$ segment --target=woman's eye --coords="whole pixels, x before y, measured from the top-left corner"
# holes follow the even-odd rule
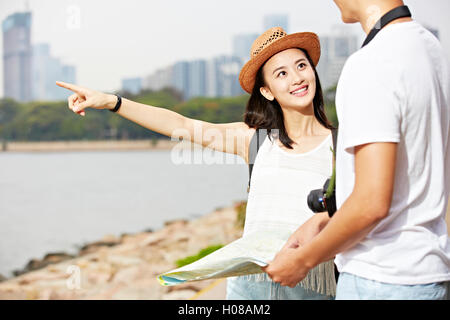
[[[286,72],[285,71],[281,71],[278,75],[278,77],[286,75]]]
[[[305,67],[307,65],[304,63],[300,63],[299,66],[301,68]]]

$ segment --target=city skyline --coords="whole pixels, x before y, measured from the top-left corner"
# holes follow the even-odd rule
[[[258,34],[240,34],[232,37],[232,50],[231,54],[224,54],[207,59],[199,59],[188,61],[178,61],[174,64],[163,68],[143,78],[144,79],[142,88],[156,91],[166,87],[172,87],[179,91],[182,95],[183,99],[187,100],[196,97],[230,97],[245,94],[244,90],[240,87],[238,79],[240,70],[249,58],[249,53],[253,42],[258,36]],[[277,26],[282,26],[287,32],[289,27],[289,20],[287,15],[276,14],[278,15],[267,15],[263,17],[264,30]],[[128,86],[128,88],[136,91],[137,86]],[[122,90],[126,91],[126,87],[122,84]]]
[[[258,7],[248,3],[231,0],[226,3],[213,3],[201,0],[186,3],[177,1],[168,4],[161,1],[152,1],[150,5],[136,0],[124,1],[42,0],[29,1],[29,8],[33,14],[32,45],[45,42],[50,44],[54,56],[60,57],[66,63],[77,67],[77,84],[103,91],[113,91],[121,89],[121,79],[126,78],[145,77],[159,69],[183,60],[209,59],[221,55],[232,55],[232,37],[241,34],[259,34],[263,31],[263,16],[273,14],[286,14],[289,18],[289,32],[314,31],[320,36],[330,34],[336,25],[344,26],[340,19],[340,14],[333,1],[310,2],[302,1],[279,1],[277,9],[273,11],[270,6],[264,6],[271,1],[261,0]],[[450,22],[445,21],[445,13],[450,11],[450,1],[434,0],[429,2],[432,6],[418,0],[404,1],[410,7],[414,17],[423,24],[439,31],[441,42],[450,58]],[[2,22],[9,14],[26,11],[25,2],[8,0],[0,3],[0,18]],[[360,42],[365,37],[359,25],[347,25],[348,29],[355,33]],[[3,96],[3,83],[0,84],[0,96]]]
[[[76,67],[63,64],[60,59],[52,56],[50,52],[50,45],[47,43],[32,44],[30,37],[32,30],[32,12],[24,12],[22,13],[15,13],[7,17],[2,23],[3,46],[4,50],[3,61],[4,70],[2,79],[4,84],[4,97],[12,98],[20,102],[26,102],[40,100],[61,100],[66,98],[66,92],[55,86],[55,81],[62,79],[67,82],[76,82]]]
[[[253,42],[259,34],[240,34],[233,37],[233,49],[231,55],[218,56],[208,59],[200,59],[189,61],[178,61],[174,64],[160,69],[144,78],[130,78],[122,80],[122,91],[136,93],[142,84],[142,89],[148,89],[156,91],[166,87],[171,87],[176,89],[182,94],[183,98],[187,100],[197,96],[206,97],[228,97],[241,95],[245,93],[239,84],[238,78],[240,70],[249,58],[249,53]],[[351,33],[344,27],[334,29],[332,34],[320,37],[321,45],[321,62],[317,69],[320,78],[322,89],[326,90],[336,85],[345,62],[349,56],[358,49],[357,36]],[[287,15],[268,15],[263,17],[264,29],[268,29],[274,26],[280,26],[288,33],[289,27],[289,20]]]

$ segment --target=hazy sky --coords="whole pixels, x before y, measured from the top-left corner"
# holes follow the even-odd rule
[[[78,84],[96,89],[110,92],[121,88],[121,78],[148,75],[157,69],[184,59],[209,58],[219,54],[231,54],[233,35],[241,33],[263,33],[263,16],[269,14],[288,14],[290,21],[289,32],[312,31],[321,35],[330,34],[336,25],[344,25],[340,19],[340,13],[332,0],[229,0],[225,1],[207,0],[32,0],[0,0],[0,20],[3,21],[10,14],[29,8],[33,12],[32,31],[32,43],[50,43],[52,56],[61,58],[64,63],[76,65]],[[450,59],[450,0],[405,0],[416,20],[439,30],[441,41]],[[363,40],[364,35],[358,24],[348,27]],[[3,96],[3,76],[0,80],[0,95]],[[3,38],[0,42],[0,52],[3,57]],[[3,63],[0,64],[0,71],[3,75]]]

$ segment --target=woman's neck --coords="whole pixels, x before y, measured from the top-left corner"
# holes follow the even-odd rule
[[[321,135],[323,134],[325,128],[321,125],[315,117],[312,107],[311,110],[307,112],[303,113],[297,110],[287,109],[283,110],[284,120],[284,124],[286,131],[288,135],[291,139],[296,140],[306,137]]]

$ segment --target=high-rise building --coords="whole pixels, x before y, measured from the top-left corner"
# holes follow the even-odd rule
[[[76,83],[76,67],[62,64],[60,59],[51,56],[50,51],[50,45],[45,43],[40,44],[33,45],[32,56],[32,100],[44,100],[48,101],[57,100],[65,100],[70,94],[68,91],[55,85],[55,81],[62,81],[72,83]]]
[[[72,83],[76,83],[76,68],[75,66],[67,65],[62,65],[62,70],[61,68],[62,76],[62,81]]]
[[[206,96],[206,66],[207,64],[205,60],[197,60],[189,62],[188,67],[188,75],[189,87],[187,91],[186,98],[188,99],[193,97],[202,96]]]
[[[217,67],[215,59],[211,59],[207,61],[206,75],[207,79],[206,84],[206,96],[209,97],[217,97],[218,95],[218,84],[219,71]]]
[[[274,14],[272,15],[268,15],[264,16],[263,20],[263,24],[264,30],[265,31],[273,27],[281,27],[286,31],[284,32],[289,33],[289,22],[288,15],[284,14]]]
[[[122,90],[133,94],[137,94],[141,91],[142,87],[142,79],[138,77],[134,77],[136,78],[126,78],[122,79]]]
[[[173,87],[183,94],[183,98],[186,99],[190,88],[189,81],[189,63],[186,61],[178,61],[173,67]]]
[[[332,34],[320,36],[321,50],[321,57],[317,67],[317,71],[320,77],[322,89],[325,90],[337,84],[339,78],[343,67],[348,57],[358,49],[358,40],[357,36],[350,33],[344,28],[336,28]]]
[[[31,22],[32,17],[31,12],[24,12],[11,14],[2,22],[3,40],[3,64],[4,72],[3,76],[4,90],[4,96],[12,98],[18,101],[24,102],[32,100],[32,60],[31,33]]]
[[[33,82],[32,90],[32,94],[33,100],[46,100],[47,93],[48,89],[47,68],[50,58],[50,48],[48,44],[39,44],[34,46],[33,45],[32,64],[32,84]]]
[[[207,79],[208,87],[207,96],[212,97],[223,97],[240,95],[244,93],[240,86],[238,78],[240,70],[243,65],[242,58],[230,56],[222,55],[214,58],[208,61],[208,70]]]
[[[244,93],[239,84],[238,76],[244,62],[238,57],[223,55],[206,60],[182,61],[177,62],[173,65],[156,71],[145,78],[143,87],[149,89],[157,91],[166,87],[170,87],[174,88],[180,92],[185,100],[195,97],[215,97],[236,96]]]
[[[166,87],[174,87],[173,82],[173,66],[168,67],[156,70],[155,72],[145,78],[143,82],[143,88],[145,89],[149,89],[155,91],[161,90],[162,89]]]
[[[233,37],[232,44],[232,54],[233,56],[241,58],[244,62],[248,61],[250,58],[250,53],[251,47],[254,41],[258,38],[258,34],[238,34]]]

